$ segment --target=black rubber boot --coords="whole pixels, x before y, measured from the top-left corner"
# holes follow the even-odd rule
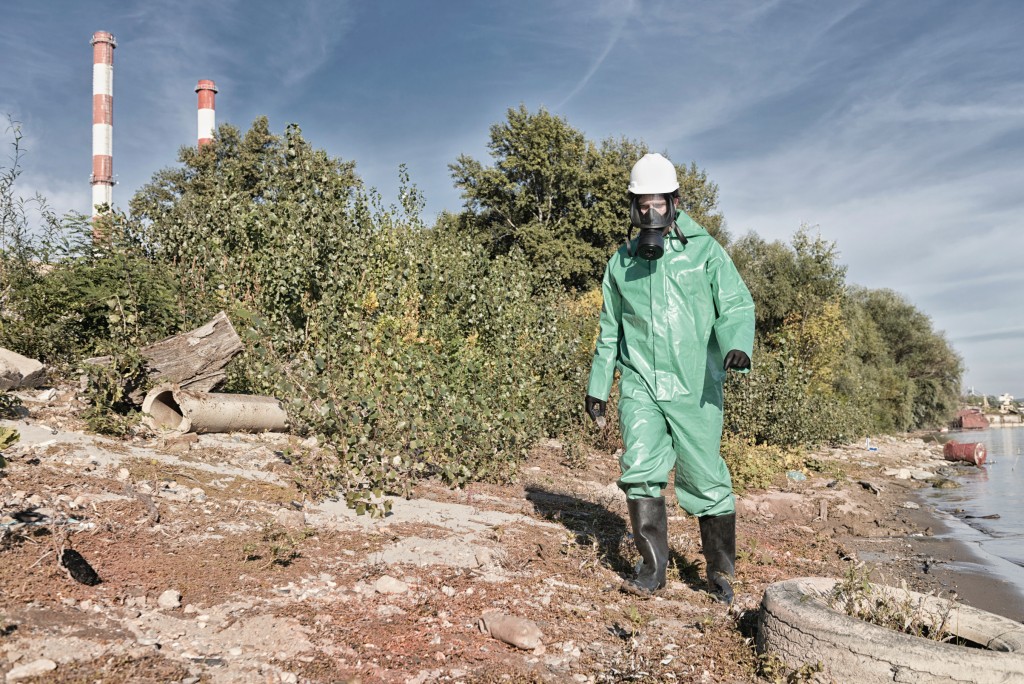
[[[649,596],[665,587],[669,551],[667,529],[667,512],[664,497],[626,499],[632,526],[635,544],[643,560],[636,577],[623,583],[621,590],[643,596]]]
[[[732,585],[735,563],[735,513],[725,515],[699,517],[702,547],[706,561],[708,587],[713,597],[720,602],[731,605],[734,596]]]

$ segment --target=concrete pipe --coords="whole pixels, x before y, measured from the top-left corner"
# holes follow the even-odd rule
[[[183,433],[266,432],[282,432],[288,429],[287,415],[278,399],[267,396],[198,392],[181,389],[178,385],[161,385],[151,390],[143,401],[142,410],[146,417],[145,422],[154,430],[168,430]]]

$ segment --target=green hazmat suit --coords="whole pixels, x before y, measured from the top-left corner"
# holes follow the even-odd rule
[[[694,516],[720,516],[735,511],[730,474],[720,454],[725,353],[736,348],[751,357],[754,337],[754,303],[729,255],[706,230],[681,211],[676,222],[686,240],[684,244],[671,230],[665,237],[665,254],[654,262],[630,256],[635,242],[624,245],[609,259],[602,284],[603,304],[598,338],[586,393],[605,402],[610,394],[616,367],[620,372],[619,422],[625,449],[620,461],[622,474],[618,484],[630,499],[660,496],[671,469],[675,467],[674,489],[680,506]]]

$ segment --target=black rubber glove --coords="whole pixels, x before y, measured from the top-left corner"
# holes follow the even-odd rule
[[[743,351],[734,349],[728,352],[724,360],[724,370],[734,369],[741,370],[749,369],[751,364],[750,358]]]
[[[585,410],[588,415],[599,427],[604,427],[605,421],[606,402],[586,394],[585,401]]]

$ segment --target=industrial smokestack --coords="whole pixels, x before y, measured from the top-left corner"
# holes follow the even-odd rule
[[[90,41],[93,48],[93,118],[92,135],[93,163],[90,181],[92,188],[92,205],[95,218],[98,205],[112,205],[112,188],[114,184],[112,169],[113,53],[116,46],[116,41],[113,35],[104,31],[96,31]]]
[[[215,128],[215,95],[218,91],[213,80],[199,80],[195,90],[198,94],[198,141],[197,146],[201,148],[205,144],[212,142]]]

